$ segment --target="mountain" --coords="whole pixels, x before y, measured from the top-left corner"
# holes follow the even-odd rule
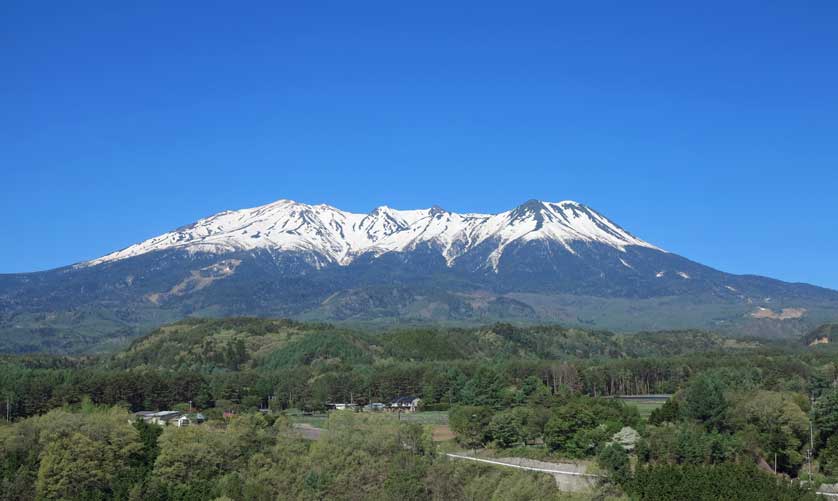
[[[838,292],[804,284],[791,284],[763,277],[727,274],[666,251],[639,239],[590,207],[571,201],[554,203],[532,200],[501,214],[452,213],[439,207],[416,210],[397,210],[384,206],[365,214],[352,214],[327,205],[310,205],[282,200],[257,208],[226,211],[93,260],[46,272],[0,275],[0,350],[66,352],[109,349],[157,326],[191,316],[251,315],[383,325],[429,323],[474,324],[502,320],[530,323],[555,322],[621,331],[702,328],[753,335],[774,336],[805,333],[820,323],[838,319]]]
[[[117,261],[153,252],[177,249],[193,253],[225,254],[244,251],[265,250],[271,252],[301,253],[315,269],[331,264],[347,265],[364,256],[378,256],[390,252],[410,252],[424,245],[436,249],[450,268],[458,260],[481,248],[491,249],[487,259],[483,259],[479,267],[490,267],[497,272],[499,259],[510,244],[534,241],[551,241],[564,247],[567,252],[575,253],[570,244],[578,242],[599,243],[622,251],[629,246],[657,248],[634,237],[598,213],[576,202],[545,203],[532,200],[513,210],[494,215],[450,213],[439,207],[420,210],[401,211],[382,206],[367,214],[348,213],[327,205],[312,206],[287,200],[280,200],[274,203],[251,209],[223,212],[176,230],[80,265],[84,267]]]

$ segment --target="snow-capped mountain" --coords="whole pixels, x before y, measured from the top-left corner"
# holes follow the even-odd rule
[[[91,261],[44,272],[0,276],[0,351],[40,351],[63,352],[106,348],[163,323],[191,316],[249,315],[368,323],[484,323],[497,321],[550,322],[623,331],[698,328],[758,335],[780,335],[806,332],[818,324],[838,320],[838,292],[803,284],[791,284],[763,277],[727,274],[666,251],[638,238],[589,207],[576,202],[528,202],[501,214],[453,213],[438,207],[401,211],[384,206],[362,215],[323,205],[308,205],[283,199],[264,206],[223,212]]]
[[[487,264],[496,270],[504,251],[511,243],[541,240],[556,242],[571,253],[575,253],[570,244],[574,242],[600,243],[622,251],[628,246],[657,248],[635,237],[592,209],[573,201],[551,203],[532,200],[512,210],[493,215],[472,213],[462,214],[449,212],[437,207],[414,210],[397,210],[383,205],[366,214],[346,212],[328,205],[308,205],[288,200],[280,201],[254,208],[222,212],[189,225],[82,264],[91,266],[170,249],[219,254],[260,249],[275,251],[300,251],[314,253],[313,263],[318,267],[328,262],[347,265],[360,255],[410,251],[423,244],[430,245],[439,250],[449,266],[462,256],[486,242],[492,242],[494,249],[488,256]]]

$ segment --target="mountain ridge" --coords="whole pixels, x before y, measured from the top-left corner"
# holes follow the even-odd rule
[[[838,291],[751,275],[735,275],[716,270],[645,242],[586,205],[571,201],[553,202],[530,201],[499,214],[453,213],[437,207],[407,211],[381,206],[366,214],[353,214],[324,204],[310,205],[284,200],[262,206],[218,213],[94,260],[44,272],[0,275],[0,351],[44,351],[56,353],[111,349],[160,325],[190,317],[257,316],[375,325],[430,324],[474,325],[494,322],[545,323],[601,328],[621,332],[645,330],[700,329],[764,337],[801,335],[819,324],[838,320]]]
[[[404,252],[426,242],[439,246],[449,266],[458,258],[483,242],[497,240],[498,246],[488,259],[495,269],[505,247],[514,240],[543,238],[560,242],[570,252],[575,252],[566,242],[577,241],[601,242],[619,248],[631,245],[652,248],[656,247],[636,237],[585,205],[569,200],[554,203],[531,200],[513,209],[495,214],[449,212],[437,206],[426,209],[400,210],[379,206],[366,214],[347,212],[325,204],[309,205],[286,199],[282,199],[265,205],[233,211],[224,211],[93,260],[77,263],[77,267],[92,266],[169,248],[181,248],[194,252],[209,252],[220,253],[241,250],[265,249],[284,251],[315,251],[323,258],[345,266],[364,253]]]

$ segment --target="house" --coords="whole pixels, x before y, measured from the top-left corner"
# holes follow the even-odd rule
[[[327,409],[334,410],[354,410],[357,406],[353,403],[327,403],[326,405]]]
[[[176,423],[179,418],[184,414],[179,411],[140,411],[133,414],[135,420],[137,419],[141,419],[146,422],[156,424],[163,426],[169,425],[171,423]]]
[[[139,411],[132,414],[133,418],[131,421],[133,422],[137,420],[149,421],[151,416],[156,413],[154,412],[156,411]]]
[[[201,413],[189,414],[179,411],[141,411],[133,413],[131,423],[139,419],[149,423],[157,424],[163,426],[173,424],[179,427],[188,426],[191,424],[200,424],[206,422],[206,417]]]
[[[391,403],[389,407],[390,411],[395,411],[416,412],[421,404],[421,399],[411,396],[404,396],[395,399]]]

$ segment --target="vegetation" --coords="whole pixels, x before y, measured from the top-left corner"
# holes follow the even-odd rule
[[[677,501],[688,499],[698,501],[709,500],[737,499],[743,501],[788,500],[817,500],[818,496],[798,485],[779,480],[749,464],[740,464],[726,463],[718,465],[657,465],[639,468],[635,477],[627,483],[627,490],[634,500]]]
[[[0,428],[3,475],[0,493],[3,499],[140,499],[163,500],[221,499],[274,500],[278,494],[287,499],[559,499],[554,481],[531,474],[449,462],[439,454],[422,425],[399,422],[384,416],[340,412],[330,415],[327,436],[313,444],[296,438],[286,419],[247,414],[214,424],[181,428],[131,423],[130,415],[122,409],[86,405],[74,412],[59,409]],[[149,441],[149,433],[160,436]]]
[[[500,457],[519,456],[546,460],[597,463],[606,480],[589,496],[655,499],[810,499],[812,494],[798,482],[809,478],[810,425],[814,432],[813,482],[838,481],[838,357],[833,350],[735,340],[697,333],[620,335],[555,327],[514,327],[505,323],[483,328],[361,332],[282,320],[228,319],[183,321],[163,328],[108,358],[7,357],[0,360],[0,415],[11,418],[0,427],[0,499],[274,499],[278,496],[294,499],[553,499],[562,496],[549,476],[450,460],[440,452],[492,450]],[[388,402],[399,396],[417,396],[429,413],[409,414],[324,412],[329,402]],[[130,411],[199,408],[210,421],[182,429],[135,422]],[[616,396],[650,393],[673,395],[645,416]],[[302,423],[326,429],[315,442],[303,440],[294,425]],[[454,432],[454,440],[440,444],[431,440],[441,428]],[[683,345],[672,339],[683,334]]]
[[[506,359],[510,358],[547,360],[671,356],[713,352],[752,351],[766,347],[765,342],[724,338],[716,334],[693,331],[642,333],[630,335],[555,326],[516,327],[509,324],[497,324],[482,328],[412,328],[377,333],[335,328],[328,324],[252,318],[217,319],[188,319],[163,327],[133,342],[128,348],[109,361],[109,367],[127,368],[148,367],[165,369],[210,371],[264,368],[274,369],[330,361],[352,364],[366,364],[376,361],[420,362]]]

